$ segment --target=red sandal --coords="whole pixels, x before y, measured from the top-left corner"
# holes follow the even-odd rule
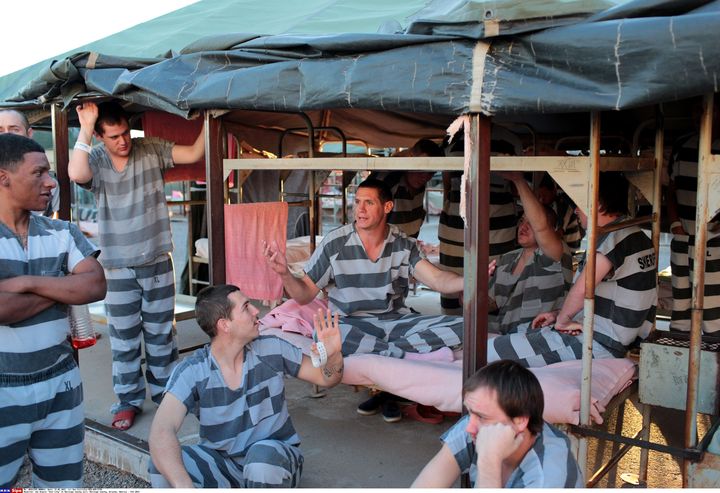
[[[404,406],[402,410],[403,414],[408,418],[421,422],[431,424],[439,424],[443,422],[443,415],[435,410],[434,408],[416,403],[414,403],[407,406]]]
[[[114,415],[111,426],[115,429],[121,431],[125,431],[129,429],[134,423],[137,412],[135,409],[127,409],[116,412]],[[116,424],[122,421],[126,421],[129,423],[127,425],[119,426]]]

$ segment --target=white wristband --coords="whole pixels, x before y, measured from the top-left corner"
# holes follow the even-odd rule
[[[324,342],[316,342],[316,346],[319,356],[317,356],[311,352],[311,359],[313,366],[317,368],[323,366],[327,363],[327,352],[323,343]]]
[[[79,150],[85,152],[89,154],[91,153],[92,147],[89,145],[79,141],[77,141],[74,146],[74,149]]]
[[[670,231],[672,232],[673,229],[677,227],[682,227],[682,223],[679,221],[675,221],[670,224]]]

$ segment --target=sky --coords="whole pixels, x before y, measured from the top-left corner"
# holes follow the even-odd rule
[[[122,0],[113,3],[94,0],[67,0],[63,2],[49,2],[45,0],[25,0],[17,2],[3,2],[2,7],[3,24],[2,29],[3,46],[0,55],[0,77],[38,62],[123,30],[193,3],[196,0]]]

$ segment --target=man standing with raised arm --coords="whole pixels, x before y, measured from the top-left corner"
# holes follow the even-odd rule
[[[173,248],[168,210],[164,192],[163,171],[177,164],[191,164],[204,156],[204,132],[200,132],[194,144],[186,146],[155,138],[131,139],[129,121],[124,109],[115,101],[98,105],[86,102],[77,108],[81,129],[68,168],[72,180],[94,193],[98,209],[99,242],[102,250],[100,258],[108,283],[108,292],[105,301],[113,358],[113,386],[119,401],[112,408],[114,429],[126,430],[131,426],[145,399],[145,386],[141,366],[141,335],[145,342],[146,364],[146,377],[153,401],[159,404],[167,380],[178,359],[174,330],[175,285],[171,252]],[[89,145],[93,134],[102,143],[93,148]]]

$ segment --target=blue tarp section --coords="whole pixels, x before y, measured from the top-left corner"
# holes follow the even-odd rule
[[[720,71],[720,1],[631,1],[607,8],[608,2],[525,2],[523,8],[512,6],[518,2],[432,1],[410,18],[408,27],[401,33],[353,33],[318,35],[285,34],[268,36],[229,34],[200,39],[169,58],[129,58],[84,52],[52,64],[11,101],[36,103],[62,97],[67,103],[78,94],[93,92],[185,116],[197,109],[238,109],[288,112],[351,108],[446,115],[480,112],[490,115],[573,112],[590,110],[620,110],[717,91]]]

